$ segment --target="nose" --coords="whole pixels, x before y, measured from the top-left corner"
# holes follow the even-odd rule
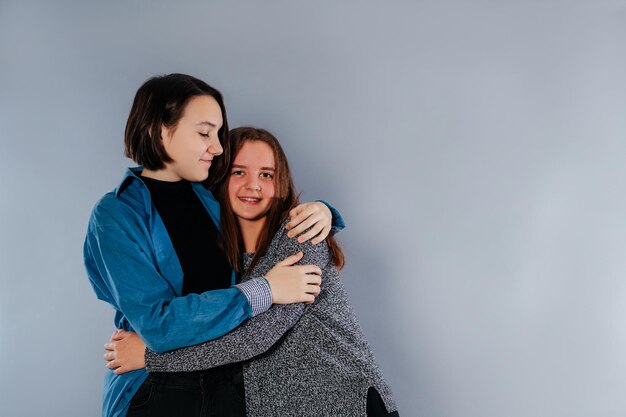
[[[217,135],[213,136],[212,136],[209,142],[208,151],[211,154],[215,156],[221,155],[223,152],[223,148]]]
[[[261,186],[256,177],[252,177],[254,178],[249,178],[246,184],[246,189],[256,191],[261,191]]]

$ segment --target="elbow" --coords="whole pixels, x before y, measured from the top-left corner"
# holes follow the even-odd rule
[[[161,353],[177,348],[179,346],[172,346],[171,337],[167,337],[170,332],[169,327],[161,315],[156,315],[156,320],[148,315],[144,315],[139,322],[131,323],[133,329],[140,337],[146,346],[154,352]]]

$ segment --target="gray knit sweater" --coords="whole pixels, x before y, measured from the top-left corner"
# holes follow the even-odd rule
[[[322,270],[321,292],[312,305],[301,304],[274,305],[266,312],[254,317],[224,336],[202,344],[159,354],[147,349],[145,357],[147,370],[151,372],[174,372],[203,370],[234,362],[245,361],[243,368],[247,415],[251,417],[332,416],[366,416],[366,401],[368,388],[374,387],[380,394],[389,412],[395,411],[396,407],[389,387],[385,381],[365,338],[325,243],[314,245],[308,243],[300,244],[294,239],[288,238],[283,224],[272,241],[266,254],[243,280],[266,274],[276,263],[301,250],[305,254],[299,264],[317,264]],[[252,259],[249,255],[244,258],[247,266]]]

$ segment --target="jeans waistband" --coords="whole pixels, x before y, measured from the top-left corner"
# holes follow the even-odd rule
[[[155,385],[161,388],[188,389],[206,389],[217,385],[242,383],[242,364],[231,364],[208,370],[188,372],[158,372],[150,373],[147,382]]]

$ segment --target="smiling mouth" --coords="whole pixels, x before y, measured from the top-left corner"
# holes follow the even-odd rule
[[[252,197],[238,197],[239,200],[245,203],[251,204],[255,204],[259,202],[260,202],[261,199],[260,198]]]

